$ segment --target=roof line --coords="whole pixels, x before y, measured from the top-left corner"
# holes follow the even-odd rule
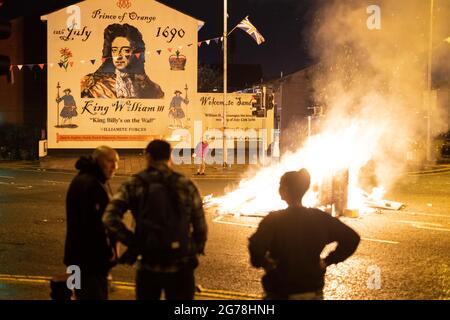
[[[176,8],[162,2],[157,0],[154,0],[154,1],[159,3],[160,4],[177,11],[189,17],[201,22],[205,23],[206,22],[202,20],[195,17],[180,10]]]
[[[184,15],[189,17],[200,22],[205,23],[205,21],[204,21],[186,13],[178,9],[166,4],[161,2],[157,0],[152,0],[162,5],[179,12]],[[69,5],[58,9],[53,10],[44,14],[41,14],[41,18],[47,15],[49,15],[55,12],[63,9],[69,6],[71,5]],[[72,5],[77,4],[83,2],[88,2],[93,0],[80,0],[71,4]]]

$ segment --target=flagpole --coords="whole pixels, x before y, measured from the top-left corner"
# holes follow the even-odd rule
[[[228,37],[227,28],[227,0],[224,0],[224,17],[223,47],[224,59],[223,70],[223,114],[222,119],[223,129],[223,133],[222,137],[223,141],[223,162],[222,164],[225,168],[227,164],[227,148],[226,137],[225,133],[227,121],[226,116],[227,90],[227,35]]]

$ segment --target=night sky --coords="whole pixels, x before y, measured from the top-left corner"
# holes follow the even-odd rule
[[[229,24],[229,31],[248,14],[250,20],[265,38],[266,42],[258,46],[254,40],[243,31],[238,29],[233,32],[229,39],[229,46],[230,62],[240,64],[262,64],[264,78],[267,79],[279,76],[281,72],[289,74],[313,63],[312,59],[308,57],[307,42],[303,34],[304,28],[310,23],[316,7],[322,0],[228,0]],[[206,25],[199,31],[199,41],[222,36],[223,30],[223,0],[161,0],[161,2],[190,15],[204,21]],[[77,2],[72,0],[6,0],[0,11],[0,16],[11,18],[44,14]],[[203,45],[199,50],[199,63],[222,63],[222,54],[221,45],[213,42],[209,46]]]

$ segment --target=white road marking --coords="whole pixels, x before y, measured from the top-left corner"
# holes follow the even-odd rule
[[[450,229],[446,228],[442,228],[432,227],[423,226],[416,224],[412,224],[411,226],[416,228],[430,230],[439,231],[443,231],[450,232]]]
[[[191,180],[197,181],[212,180],[237,180],[241,179],[239,177],[225,176],[219,176],[215,177],[210,177],[204,178],[206,177],[199,178],[195,177],[191,177]]]
[[[52,183],[61,184],[65,184],[68,182],[59,181],[47,180],[43,180],[43,182]]]
[[[419,221],[411,221],[397,220],[393,220],[396,222],[408,224],[410,226],[415,228],[429,230],[450,232],[450,229],[445,227],[444,225],[436,223],[423,222]]]
[[[9,176],[0,176],[0,178],[9,179],[15,179],[15,177]]]
[[[257,225],[248,224],[232,222],[222,221],[223,216],[219,216],[213,220],[213,222],[225,224],[241,226],[246,227],[257,228]]]
[[[16,188],[24,190],[32,189],[32,186],[20,186]]]
[[[51,171],[54,170],[58,170],[56,169],[47,170],[33,169],[14,168],[6,168],[8,169],[16,171],[27,172],[51,174],[56,174],[69,175],[73,176],[77,173],[75,171],[71,172],[61,171]]]
[[[362,237],[361,240],[368,241],[384,243],[393,244],[399,244],[399,242],[395,241],[385,240],[369,238],[366,238]]]
[[[232,222],[222,221],[223,216],[219,216],[214,219],[213,218],[213,222],[225,224],[241,226],[246,227],[257,228],[257,226],[255,225],[240,223]],[[399,244],[399,242],[395,241],[386,240],[370,238],[361,238],[362,240],[367,241],[377,242],[381,243],[394,244]]]
[[[396,222],[408,224],[420,225],[436,227],[440,227],[444,226],[442,224],[426,222],[418,221],[399,220],[398,220],[393,220]]]
[[[399,211],[399,213],[404,213],[406,214],[416,216],[414,215],[421,216],[419,215],[426,216],[437,217],[450,218],[450,215],[433,214],[417,212],[405,211],[401,210],[403,211]]]

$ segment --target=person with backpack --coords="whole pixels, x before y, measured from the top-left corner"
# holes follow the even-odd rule
[[[281,177],[279,191],[281,197],[288,205],[287,209],[269,213],[260,223],[257,230],[249,239],[249,249],[251,264],[255,267],[264,269],[265,273],[262,279],[262,283],[266,299],[287,300],[323,300],[323,291],[326,268],[331,265],[344,261],[354,253],[360,241],[360,236],[352,229],[336,218],[318,209],[302,207],[302,199],[310,185],[310,176],[305,168],[299,171],[287,172]],[[330,252],[323,260],[320,256],[325,246],[333,242],[338,242],[335,250]]]
[[[167,300],[190,300],[194,299],[195,285],[194,269],[198,266],[198,254],[204,254],[204,249],[207,238],[207,226],[201,198],[198,190],[191,180],[171,169],[171,145],[163,140],[154,140],[148,144],[145,153],[148,168],[133,176],[123,184],[106,209],[103,221],[108,230],[121,242],[127,246],[127,251],[119,258],[119,263],[126,263],[131,265],[137,262],[136,285],[136,299],[141,300],[159,300],[163,291]],[[135,228],[134,233],[126,227],[123,221],[123,215],[130,209],[135,221]]]

